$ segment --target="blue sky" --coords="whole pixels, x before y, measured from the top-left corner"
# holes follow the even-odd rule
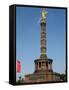
[[[16,7],[16,59],[21,61],[21,74],[23,78],[25,74],[33,73],[35,68],[34,69],[35,64],[34,66],[34,60],[40,58],[40,38],[41,28],[40,24],[41,12],[42,8],[36,8],[32,7],[34,8],[28,7]],[[65,34],[66,30],[65,23],[66,19],[64,18],[66,18],[65,9],[60,9],[48,8],[46,9],[48,13],[47,16],[46,24],[47,40],[47,54],[48,58],[52,58],[53,60],[53,70],[56,72],[64,73],[65,69],[65,64],[66,66],[65,59],[66,61],[65,52],[66,50],[65,49],[66,45],[65,47]],[[20,74],[17,73],[17,79]]]

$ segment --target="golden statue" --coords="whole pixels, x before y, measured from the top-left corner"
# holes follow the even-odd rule
[[[42,19],[45,19],[47,14],[46,10],[45,9],[45,8],[42,9],[42,13],[41,16],[42,14]]]

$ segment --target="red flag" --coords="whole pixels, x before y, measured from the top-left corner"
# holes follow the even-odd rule
[[[21,64],[19,60],[16,60],[16,72],[20,73],[21,71]]]

